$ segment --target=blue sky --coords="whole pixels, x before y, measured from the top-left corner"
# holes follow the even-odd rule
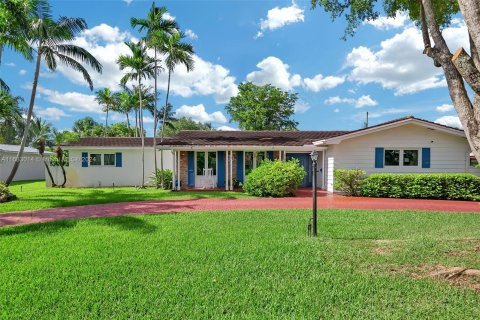
[[[422,55],[423,46],[420,33],[404,15],[391,19],[381,18],[373,23],[366,23],[358,28],[356,36],[345,41],[341,40],[345,24],[342,18],[333,23],[329,16],[320,10],[310,10],[309,1],[199,1],[156,1],[157,5],[166,5],[172,17],[189,36],[188,40],[195,47],[195,70],[189,74],[180,66],[173,75],[171,101],[178,116],[190,116],[196,120],[212,122],[215,128],[237,128],[237,123],[230,123],[224,108],[230,97],[236,93],[238,83],[248,80],[260,84],[271,83],[285,90],[298,93],[300,98],[294,118],[299,122],[299,130],[313,130],[357,129],[361,127],[367,110],[370,115],[370,125],[407,115],[411,115],[449,125],[460,126],[451,103],[441,69],[433,67],[431,60]],[[92,73],[96,90],[106,87],[116,90],[122,73],[114,63],[118,55],[129,53],[123,41],[139,39],[142,35],[129,26],[130,17],[145,17],[152,2],[136,0],[127,2],[122,0],[98,1],[51,0],[54,16],[73,16],[85,18],[89,27],[75,42],[89,50],[105,65],[103,75]],[[104,115],[94,100],[94,95],[76,72],[61,67],[53,74],[42,68],[35,108],[36,113],[60,129],[69,129],[76,119],[88,115],[99,121],[104,121]],[[23,96],[28,105],[34,65],[7,49],[2,62],[1,73],[16,95]],[[468,48],[466,28],[460,20],[443,32],[453,51],[461,46]],[[166,74],[162,74],[159,80],[160,102],[165,100]],[[122,115],[113,114],[110,121],[123,121]],[[151,130],[151,116],[146,120],[146,128]]]

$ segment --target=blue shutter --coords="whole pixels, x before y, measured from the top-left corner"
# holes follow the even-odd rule
[[[195,155],[194,151],[188,151],[188,175],[188,187],[195,187]]]
[[[267,154],[267,158],[270,160],[274,160],[274,155],[273,151],[268,151]]]
[[[244,170],[244,152],[242,151],[238,151],[236,152],[237,156],[237,165],[236,178],[238,182],[242,182],[243,184],[244,173],[243,168]]]
[[[431,164],[431,149],[429,148],[422,148],[422,168],[430,168]]]
[[[88,152],[82,152],[82,167],[88,167],[89,161],[89,159]]]
[[[378,147],[376,148],[375,149],[375,168],[383,168],[384,166],[384,148]]]
[[[117,152],[115,155],[115,163],[116,167],[122,167],[122,154],[121,152]]]
[[[225,187],[225,152],[223,151],[218,151],[217,154],[217,162],[218,166],[217,175],[217,187]]]

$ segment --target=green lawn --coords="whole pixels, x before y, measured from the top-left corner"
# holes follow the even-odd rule
[[[14,182],[9,188],[11,192],[17,195],[18,200],[6,203],[0,203],[0,213],[24,210],[30,210],[59,207],[64,207],[95,204],[136,201],[149,200],[163,200],[178,199],[201,198],[235,198],[248,197],[247,195],[239,192],[213,191],[191,191],[173,192],[169,190],[160,190],[153,188],[141,189],[137,189],[133,187],[99,188],[45,188],[45,181],[25,181],[23,182]]]
[[[480,269],[480,214],[384,211],[324,210],[319,213],[320,237],[316,239],[306,238],[306,225],[310,216],[309,210],[265,210],[251,211],[187,213],[76,220],[0,229],[0,318],[48,318],[129,318],[176,319],[221,318],[400,319],[477,319],[480,314],[480,294],[471,289],[451,284],[446,280],[417,276],[439,265],[464,267]]]

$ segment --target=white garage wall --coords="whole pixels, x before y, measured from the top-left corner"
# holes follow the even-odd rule
[[[69,149],[70,164],[69,167],[65,167],[67,178],[66,187],[100,187],[98,186],[108,187],[113,185],[118,186],[137,186],[141,185],[141,181],[142,163],[141,158],[142,154],[140,148],[123,148],[97,149],[79,148],[77,149]],[[122,167],[108,166],[93,166],[83,167],[81,162],[82,152],[87,152],[90,154],[102,154],[102,164],[103,162],[103,154],[113,154],[117,152],[122,152]],[[145,148],[145,183],[150,184],[149,178],[153,174],[154,168],[153,152],[152,148]],[[163,150],[164,162],[164,169],[172,169],[173,165],[173,159],[171,151]],[[50,167],[55,181],[58,185],[63,182],[63,175],[60,167]],[[161,152],[157,149],[157,158],[158,168],[160,169]],[[49,178],[47,178],[47,185],[50,186]]]
[[[37,154],[24,154],[21,162],[13,181],[38,180],[45,180],[44,165],[41,156]],[[11,171],[14,164],[14,160],[17,154],[15,153],[2,153],[0,156],[0,181],[5,181],[9,175]]]
[[[415,124],[409,124],[402,126],[393,128],[355,138],[345,140],[337,145],[329,145],[326,156],[334,158],[334,167],[338,169],[354,169],[356,168],[364,170],[369,174],[374,173],[472,173],[480,176],[480,168],[474,168],[469,166],[469,155],[471,151],[466,138],[436,130],[432,130]],[[419,149],[419,166],[385,166],[382,168],[375,168],[375,147],[381,147],[387,149]],[[421,168],[421,148],[431,148],[431,168]],[[333,184],[333,181],[328,181],[328,185]],[[329,178],[334,176],[329,172]]]

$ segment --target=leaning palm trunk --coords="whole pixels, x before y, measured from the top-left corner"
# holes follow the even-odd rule
[[[104,136],[107,137],[108,120],[109,109],[107,104],[106,111],[106,116],[105,125]]]
[[[128,112],[124,113],[126,114],[127,123],[128,135],[131,136],[131,129],[129,120],[129,116]]]
[[[45,160],[44,154],[45,146],[45,142],[43,139],[39,139],[38,144],[38,150],[46,169],[50,178],[52,187],[56,187],[53,176],[47,163]]]
[[[157,120],[157,101],[158,97],[157,86],[157,50],[155,47],[154,51],[155,59],[155,76],[154,83],[155,89],[154,87],[155,93],[154,91],[155,96],[154,105],[154,123],[153,142],[154,164],[154,171],[156,175],[158,168],[157,163],[156,142]],[[156,180],[155,178],[155,187],[157,188],[159,187],[157,178]],[[163,179],[163,175],[162,174],[161,188],[164,189]],[[161,155],[161,160],[163,163],[163,152]],[[163,171],[163,167],[162,165],[162,169]]]
[[[35,70],[33,83],[30,101],[25,126],[21,143],[19,150],[10,174],[6,180],[4,184],[8,187],[13,180],[19,167],[20,163],[29,134],[34,105],[35,101],[36,93],[38,82],[39,74],[41,59],[41,43],[38,47],[37,57]]]
[[[166,123],[167,110],[169,95],[170,88],[171,74],[171,70],[169,67],[168,76],[167,90],[166,97],[166,101],[165,106],[163,112],[163,118],[161,130],[161,142],[163,142],[164,134],[165,123]],[[161,170],[163,173],[164,168],[163,161],[163,148],[161,151]],[[161,185],[163,189],[164,183],[164,178],[162,173],[161,178]],[[173,181],[174,185],[177,182]]]
[[[59,186],[62,188],[64,188],[67,180],[66,176],[66,172],[64,166],[64,156],[63,149],[59,146],[57,146],[56,151],[57,158],[59,162],[59,165],[61,168],[64,180],[62,184]]]
[[[139,114],[140,132],[141,136],[142,152],[142,179],[141,188],[145,187],[144,179],[145,175],[145,142],[144,138],[143,121],[142,97],[141,88],[141,79],[139,75],[138,79],[139,89]]]

